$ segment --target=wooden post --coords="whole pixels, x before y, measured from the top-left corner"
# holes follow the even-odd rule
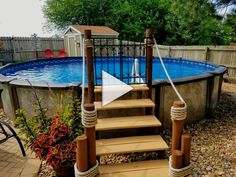
[[[15,43],[15,38],[13,37],[11,38],[11,42],[13,53],[12,63],[13,62],[14,62],[16,58],[16,54]]]
[[[85,50],[87,61],[88,80],[88,103],[93,103],[94,101],[94,79],[93,62],[93,50],[92,45],[85,45]],[[84,44],[88,44],[89,43],[88,41],[91,40],[91,30],[85,30],[85,42],[87,39],[87,42]]]
[[[209,48],[207,46],[205,49],[205,61],[208,61],[209,57],[208,55],[209,53]]]
[[[87,93],[88,98],[87,101],[88,103],[84,105],[84,109],[88,111],[92,111],[95,109],[94,102],[94,80],[93,61],[93,51],[91,39],[91,30],[85,30],[85,50],[87,61],[88,80],[88,95]],[[89,168],[90,168],[96,165],[96,142],[95,125],[94,127],[86,128],[85,126],[85,133],[88,139],[88,162]]]
[[[168,57],[171,57],[171,48],[172,47],[168,46]]]
[[[88,154],[89,168],[90,168],[96,165],[96,140],[95,125],[94,127],[86,128],[85,129],[85,133],[88,139]],[[89,103],[91,104],[86,104],[84,105],[84,109],[88,111],[93,111],[95,108],[93,103]]]
[[[184,121],[185,120],[173,120],[172,123],[173,124],[172,127],[172,151],[177,150],[181,150],[181,136],[183,131]],[[186,105],[182,102],[180,101],[174,101],[173,106],[177,108],[179,107],[183,107]]]
[[[191,135],[189,134],[183,134],[181,140],[181,150],[184,156],[183,160],[183,164],[184,166],[188,166],[190,163],[190,153],[191,139]]]
[[[36,57],[38,60],[39,56],[37,48],[35,52],[36,53]]]
[[[88,150],[87,145],[87,136],[85,135],[80,135],[82,136],[78,136],[76,140],[77,144],[76,161],[76,163],[78,171],[83,172],[88,170],[88,157],[87,148]]]
[[[174,150],[173,152],[172,150],[172,164],[171,164],[173,168],[178,169],[182,168],[183,166],[183,155],[182,151],[178,150]]]
[[[148,97],[152,99],[152,68],[153,52],[153,33],[152,29],[146,29],[146,61],[147,59],[146,68],[146,79],[147,85],[149,89],[148,93]]]

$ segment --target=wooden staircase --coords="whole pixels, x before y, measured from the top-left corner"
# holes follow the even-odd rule
[[[123,154],[137,152],[160,152],[160,155],[164,151],[168,149],[168,146],[159,134],[157,130],[161,127],[161,123],[153,114],[155,106],[151,99],[147,99],[147,93],[150,89],[146,86],[142,86],[134,85],[134,89],[119,99],[105,106],[101,106],[101,88],[97,86],[94,90],[95,96],[95,106],[98,111],[98,118],[96,126],[96,132],[97,136],[96,145],[96,155],[100,156],[112,154]],[[120,164],[106,165],[99,165],[99,171],[101,177],[148,177],[168,177],[168,160],[159,159],[157,160],[151,160]]]

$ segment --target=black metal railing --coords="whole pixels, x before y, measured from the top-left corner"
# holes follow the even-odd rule
[[[94,81],[95,85],[102,85],[102,69],[115,77],[128,84],[146,84],[146,45],[142,42],[136,42],[120,40],[116,38],[92,38],[93,45],[94,67]]]

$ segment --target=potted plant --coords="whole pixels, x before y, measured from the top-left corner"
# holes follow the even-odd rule
[[[46,116],[47,109],[42,108],[41,101],[37,98],[37,102],[35,112],[35,116],[30,118],[26,118],[26,112],[21,109],[17,110],[16,115],[16,119],[15,123],[20,129],[20,133],[25,135],[26,146],[32,150],[36,155],[39,158],[46,161],[54,170],[58,176],[69,177],[74,176],[73,166],[75,162],[76,152],[76,144],[75,140],[78,135],[82,134],[82,127],[80,113],[80,102],[74,99],[73,103],[69,104],[63,111],[55,113],[52,117]]]

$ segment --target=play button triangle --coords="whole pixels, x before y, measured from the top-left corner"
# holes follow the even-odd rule
[[[104,106],[110,103],[121,96],[130,91],[134,88],[130,86],[116,78],[108,73],[104,71],[102,71],[102,106]]]

